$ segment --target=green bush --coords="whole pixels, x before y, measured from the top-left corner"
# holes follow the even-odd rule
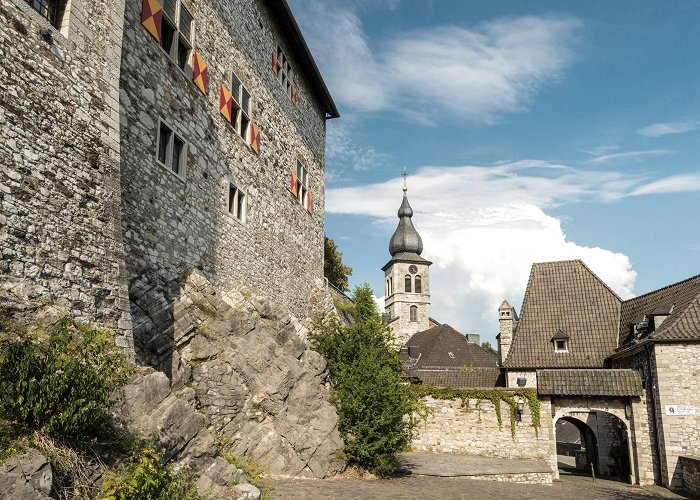
[[[410,443],[414,423],[410,416],[417,407],[418,399],[402,378],[402,366],[397,352],[392,346],[392,336],[387,326],[383,324],[368,284],[356,288],[353,298],[355,305],[354,312],[355,324],[346,328],[335,320],[317,326],[310,335],[313,348],[323,355],[328,363],[333,391],[333,398],[338,410],[340,431],[345,443],[345,453],[348,459],[381,475],[389,474],[395,463],[397,452],[404,450]]]
[[[249,483],[257,487],[260,492],[260,500],[272,500],[272,495],[269,482],[269,471],[263,466],[258,463],[254,458],[248,457],[242,457],[220,451],[220,455],[231,464],[244,472]]]
[[[69,440],[76,445],[98,435],[104,430],[110,408],[110,396],[127,382],[133,368],[115,343],[111,333],[77,321],[68,316],[46,329],[30,335],[15,332],[5,325],[0,346],[0,411],[12,425],[27,429],[45,432],[53,436]]]
[[[196,492],[196,488],[184,472],[176,472],[170,464],[163,463],[160,456],[150,445],[144,448],[135,448],[118,470],[118,472],[107,475],[97,496],[97,500],[193,500],[201,498]]]

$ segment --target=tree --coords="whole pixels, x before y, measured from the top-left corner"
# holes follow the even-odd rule
[[[366,467],[380,475],[387,475],[395,465],[396,453],[404,449],[410,444],[414,422],[409,418],[417,407],[417,396],[404,381],[402,375],[402,365],[397,352],[391,345],[392,335],[378,313],[369,285],[365,284],[356,288],[353,295],[354,307],[352,313],[356,322],[350,326],[343,326],[336,320],[331,320],[314,328],[310,335],[312,347],[326,358],[330,374],[333,400],[337,408],[339,420],[338,427],[345,443],[345,454],[350,461]]]
[[[489,341],[485,341],[481,343],[481,347],[488,352],[495,355],[498,355],[498,351],[494,348],[492,346],[490,342]]]
[[[352,268],[343,264],[342,259],[342,254],[338,249],[336,243],[328,237],[324,237],[324,275],[333,286],[344,292],[349,290],[348,278],[352,273]]]

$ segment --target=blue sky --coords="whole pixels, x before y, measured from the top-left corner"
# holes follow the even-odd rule
[[[381,267],[389,260],[388,241],[397,223],[396,212],[401,200],[401,168],[409,169],[409,198],[414,209],[414,223],[424,240],[423,256],[435,262],[431,268],[431,316],[464,332],[476,332],[492,343],[497,332],[496,308],[504,297],[519,309],[532,262],[580,258],[625,299],[700,273],[700,39],[700,3],[685,1],[490,2],[454,1],[289,0],[291,6],[342,116],[329,122],[326,169],[326,233],[338,243],[347,264],[354,268],[351,284],[369,282],[379,296],[384,288]]]

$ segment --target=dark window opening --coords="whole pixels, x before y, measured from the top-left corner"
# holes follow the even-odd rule
[[[171,138],[172,132],[164,123],[161,123],[159,133],[158,146],[158,159],[162,164],[166,164],[167,158],[167,148]]]
[[[26,0],[29,5],[47,20],[54,28],[59,29],[61,28],[62,21],[67,3],[67,0]]]
[[[164,17],[162,20],[161,29],[161,37],[160,42],[161,46],[169,56],[171,54],[174,36],[176,30],[174,26]]]
[[[185,8],[184,4],[181,4],[180,13],[179,28],[181,33],[187,41],[191,43],[192,26],[193,18],[192,14]]]
[[[415,293],[422,293],[422,281],[420,276],[416,276],[415,279]]]
[[[190,52],[190,47],[184,43],[180,38],[178,41],[178,49],[177,53],[178,61],[178,66],[184,70],[187,66],[189,62]]]
[[[171,168],[176,174],[180,174],[181,166],[181,158],[183,153],[184,147],[184,142],[177,137],[174,137],[173,152]]]
[[[417,314],[417,305],[416,307],[415,305],[410,307],[410,321],[414,322],[418,321]]]
[[[412,292],[411,279],[410,275],[406,275],[405,278],[405,292]]]

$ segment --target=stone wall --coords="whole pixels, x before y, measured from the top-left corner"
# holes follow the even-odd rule
[[[666,345],[656,344],[653,349],[656,367],[658,399],[656,409],[662,470],[662,484],[672,489],[682,488],[681,467],[678,456],[700,456],[700,376],[700,344],[670,344]],[[695,407],[695,415],[675,415],[666,409],[670,405],[689,405]]]
[[[506,373],[506,387],[513,388],[518,388],[517,379],[520,378],[525,378],[526,380],[525,388],[537,389],[537,375],[535,370],[527,371],[512,371],[508,370]]]
[[[416,436],[411,444],[412,451],[421,451],[459,453],[505,458],[541,459],[549,463],[553,473],[557,471],[554,435],[550,416],[551,408],[548,400],[541,401],[541,415],[542,425],[537,431],[532,426],[531,414],[527,404],[525,404],[521,422],[516,422],[515,437],[511,435],[509,415],[510,407],[505,403],[500,403],[504,423],[499,428],[495,407],[490,401],[469,400],[468,406],[463,407],[461,400],[440,400],[427,396],[423,400],[431,411],[425,423],[419,420]]]
[[[206,275],[221,290],[239,284],[271,299],[299,318],[308,316],[309,297],[316,279],[322,278],[325,126],[323,110],[300,71],[293,74],[294,84],[299,90],[298,105],[294,106],[271,70],[271,57],[279,43],[288,56],[293,52],[263,1],[228,2],[211,0],[186,4],[194,16],[194,46],[208,64],[209,88],[205,96],[192,82],[190,69],[181,70],[140,23],[141,2],[130,2],[126,7],[122,61],[121,94],[123,208],[126,250],[131,299],[139,300],[136,283],[155,274],[171,280],[194,268]],[[260,155],[256,154],[219,112],[219,84],[230,87],[233,71],[252,96],[251,118],[261,131]],[[156,161],[159,119],[165,121],[188,145],[184,175],[177,176]],[[298,159],[308,168],[313,210],[310,214],[289,191],[290,173]],[[234,183],[246,195],[246,218],[241,221],[227,213],[228,182]]]
[[[700,459],[692,457],[683,456],[679,456],[679,460],[682,476],[682,486],[684,491],[696,497],[700,497]]]
[[[35,300],[56,303],[81,319],[115,326],[119,331],[117,342],[126,348],[131,345],[126,284],[122,262],[123,248],[119,207],[120,196],[118,95],[124,2],[97,0],[93,2],[71,1],[58,30],[23,0],[0,0],[0,52],[3,62],[0,68],[0,162],[3,166],[0,178],[0,280],[6,284],[16,282],[42,289]]]

